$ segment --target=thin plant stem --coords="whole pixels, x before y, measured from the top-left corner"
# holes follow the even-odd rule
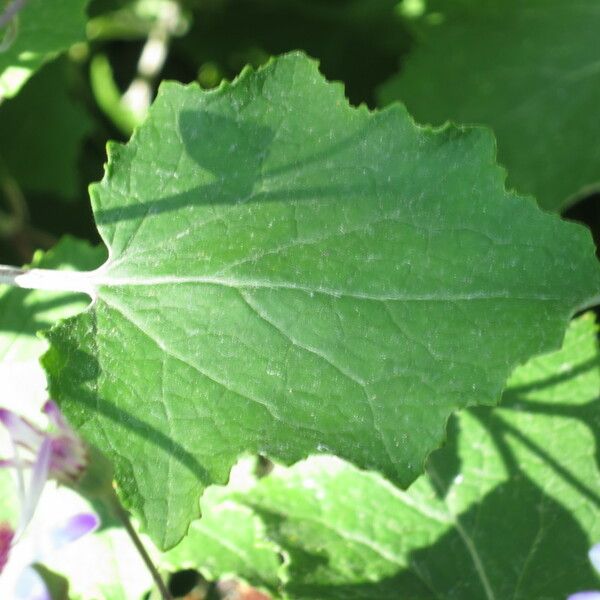
[[[0,221],[1,219],[0,234],[3,237],[10,237],[21,231],[28,220],[29,214],[28,206],[23,193],[17,182],[11,177],[3,163],[0,157],[0,190],[5,198],[9,215],[2,210],[0,212]]]
[[[119,501],[115,493],[113,493],[110,504],[111,508],[116,516],[123,525],[137,550],[153,578],[157,588],[162,596],[163,600],[174,600],[156,567],[152,559],[145,548],[141,540],[132,525],[128,514]]]
[[[171,0],[162,6],[156,22],[149,34],[141,53],[137,67],[137,74],[122,97],[122,104],[140,119],[146,115],[152,98],[152,91],[154,82],[164,66],[167,56],[171,38],[177,30],[181,14],[180,6],[176,0]]]
[[[29,208],[23,191],[18,183],[11,175],[0,157],[0,190],[3,194],[9,212],[7,213],[0,209],[0,237],[10,240],[12,247],[23,262],[30,262],[34,249],[41,247],[45,249],[52,247],[57,241],[55,237],[50,234],[36,228],[30,224]]]

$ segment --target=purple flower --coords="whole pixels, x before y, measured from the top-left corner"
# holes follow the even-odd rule
[[[0,421],[8,431],[13,450],[12,458],[0,460],[0,467],[15,469],[21,513],[17,529],[6,523],[0,523],[0,598],[19,600],[49,600],[50,596],[42,578],[31,565],[41,562],[53,552],[97,528],[99,521],[95,515],[86,513],[79,514],[59,523],[51,523],[43,519],[35,519],[34,514],[46,482],[51,479],[70,484],[76,483],[82,476],[87,465],[87,447],[67,423],[57,407],[51,400],[42,407],[51,427],[45,432],[10,410],[0,408]],[[31,475],[26,483],[25,469],[31,469]]]
[[[71,517],[64,522],[51,524],[44,522],[36,523],[35,519],[24,536],[17,539],[15,531],[7,524],[0,524],[0,598],[16,600],[51,600],[51,597],[42,578],[31,565],[42,562],[53,553],[68,544],[95,530],[99,524],[98,518],[90,513],[83,513]]]
[[[570,595],[567,600],[600,600],[600,591],[583,591]],[[590,560],[596,571],[600,574],[600,543],[592,547],[588,554]]]
[[[7,409],[0,408],[0,421],[7,429],[12,443],[13,453],[12,458],[0,460],[0,468],[14,468],[17,476],[19,494],[22,510],[19,531],[24,530],[32,517],[46,482],[51,478],[61,483],[74,484],[81,478],[88,463],[88,448],[68,424],[55,403],[49,400],[44,405],[42,410],[47,415],[50,427],[48,431],[43,431],[22,417]],[[32,468],[28,486],[25,484],[24,468]]]

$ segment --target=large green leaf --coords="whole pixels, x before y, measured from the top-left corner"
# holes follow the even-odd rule
[[[88,0],[27,0],[17,17],[16,37],[9,47],[0,53],[0,99],[15,95],[28,78],[44,63],[77,42],[85,39],[85,8]]]
[[[569,315],[600,290],[600,272],[587,231],[540,211],[534,203],[504,191],[502,171],[494,164],[494,143],[487,130],[420,130],[400,106],[378,113],[347,105],[341,86],[326,84],[313,61],[292,53],[211,93],[173,83],[163,86],[148,118],[127,146],[112,145],[104,181],[92,188],[92,203],[99,230],[109,248],[109,260],[100,270],[65,281],[94,295],[92,308],[50,333],[52,348],[44,359],[53,394],[83,434],[113,457],[123,497],[162,547],[177,542],[198,510],[198,495],[207,484],[223,481],[241,451],[261,452],[281,461],[294,461],[314,452],[334,453],[406,485],[420,474],[425,456],[440,443],[449,413],[468,404],[496,402],[513,365],[560,343]]]
[[[218,519],[222,510],[234,511],[234,498],[255,511],[237,526],[244,530],[260,517],[267,528],[262,544],[277,543],[286,557],[287,573],[281,577],[285,597],[310,599],[385,598],[480,600],[539,600],[564,598],[576,590],[598,587],[587,557],[587,549],[600,538],[600,470],[594,446],[599,435],[598,408],[600,401],[600,358],[594,320],[589,314],[572,323],[561,351],[534,360],[516,371],[505,394],[502,409],[478,409],[464,413],[454,421],[448,446],[432,455],[425,474],[406,492],[399,491],[378,475],[363,472],[333,457],[314,457],[288,469],[278,468],[248,491],[223,494],[226,500],[206,508],[213,538],[226,537],[227,525]],[[196,525],[182,544],[192,565],[203,569],[205,535]],[[255,584],[264,582],[246,569],[241,574]],[[213,563],[229,549],[213,550]],[[236,550],[242,557],[252,549],[243,545]]]
[[[564,208],[589,186],[600,186],[600,120],[597,113],[600,100],[600,69],[597,37],[600,23],[597,0],[430,0],[426,6],[435,16],[419,29],[421,42],[406,61],[401,72],[382,89],[381,97],[384,102],[401,99],[419,122],[439,124],[449,119],[459,123],[481,123],[491,125],[498,138],[499,159],[508,169],[510,185],[536,196],[541,206],[553,210]]]

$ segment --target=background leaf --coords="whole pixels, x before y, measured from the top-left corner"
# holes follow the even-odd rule
[[[45,0],[28,0],[18,15],[18,23],[15,40],[0,55],[0,99],[14,96],[30,76],[43,64],[75,43],[85,39],[85,8],[88,0],[53,0],[49,3]]]
[[[58,61],[45,67],[27,84],[16,98],[3,103],[0,109],[0,165],[17,181],[24,192],[44,192],[54,194],[65,199],[73,199],[81,187],[79,176],[78,160],[83,140],[91,132],[92,122],[82,105],[71,97],[69,86],[69,66],[66,62]]]
[[[534,195],[542,207],[552,210],[561,210],[573,202],[578,195],[600,185],[600,121],[597,116],[600,99],[600,71],[598,67],[597,32],[600,25],[600,14],[595,0],[568,2],[561,0],[429,0],[427,4],[428,12],[418,27],[420,42],[407,59],[401,72],[381,89],[381,100],[385,103],[401,99],[419,122],[437,124],[450,120],[459,123],[478,123],[490,125],[498,137],[499,159],[508,169],[508,183],[519,191]]]
[[[586,554],[589,547],[600,538],[599,462],[591,451],[600,432],[597,407],[600,400],[600,357],[593,316],[586,315],[571,323],[562,350],[534,359],[515,372],[504,395],[502,409],[480,408],[456,416],[448,444],[430,457],[426,473],[406,493],[399,490],[377,475],[360,471],[334,457],[313,457],[290,468],[276,467],[275,471],[244,491],[220,489],[222,505],[204,506],[213,537],[229,538],[224,519],[218,519],[220,510],[231,510],[234,500],[254,509],[254,515],[246,517],[246,528],[260,516],[267,528],[263,543],[276,542],[287,557],[282,595],[273,587],[272,594],[293,598],[346,598],[476,599],[487,598],[544,599],[565,598],[570,592],[598,586]],[[198,547],[197,569],[204,566],[202,531],[195,524],[182,546],[191,558]],[[263,582],[250,574],[250,582]],[[241,547],[240,555],[253,550]]]

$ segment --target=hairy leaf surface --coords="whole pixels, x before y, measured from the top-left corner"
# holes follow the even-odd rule
[[[449,413],[468,404],[496,402],[513,365],[560,343],[569,316],[600,290],[600,274],[587,231],[541,212],[533,202],[505,192],[503,172],[494,163],[494,143],[487,130],[421,130],[400,106],[376,113],[349,107],[340,85],[325,83],[313,61],[293,53],[212,92],[203,92],[195,85],[164,84],[147,120],[126,146],[111,145],[105,179],[91,189],[95,218],[109,250],[109,260],[99,271],[81,275],[76,283],[96,297],[90,310],[54,330],[45,363],[53,393],[85,436],[113,456],[123,497],[162,547],[177,543],[198,510],[198,495],[207,484],[223,481],[240,452],[260,452],[282,461],[294,461],[314,452],[332,453],[407,485],[421,473],[425,456],[440,443]]]
[[[569,205],[584,189],[600,187],[600,120],[597,113],[600,100],[600,68],[597,37],[600,26],[600,14],[596,0],[577,0],[571,3],[560,0],[433,0],[426,5],[435,18],[418,29],[421,41],[403,66],[402,72],[383,87],[381,94],[382,102],[401,99],[419,122],[440,124],[450,119],[458,123],[490,124],[498,138],[499,161],[508,168],[508,183],[521,192],[533,194],[544,208],[557,211]]]

